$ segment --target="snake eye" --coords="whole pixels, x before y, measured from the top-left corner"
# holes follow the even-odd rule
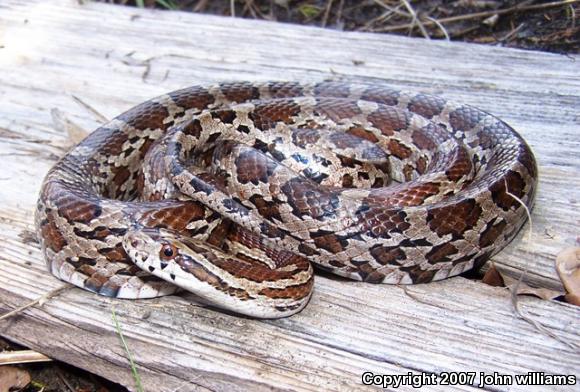
[[[170,244],[164,244],[161,249],[160,254],[160,258],[164,260],[168,260],[174,258],[177,253],[176,247]]]

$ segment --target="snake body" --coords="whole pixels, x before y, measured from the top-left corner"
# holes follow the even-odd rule
[[[537,183],[537,171],[534,156],[524,140],[506,123],[474,107],[431,95],[407,93],[381,85],[322,82],[310,85],[290,82],[239,83],[184,88],[144,102],[97,129],[69,152],[47,174],[40,193],[36,217],[37,230],[50,271],[59,278],[99,294],[122,298],[146,298],[171,294],[181,287],[193,292],[217,306],[255,317],[274,318],[296,313],[306,305],[313,289],[313,270],[310,263],[344,277],[374,283],[422,283],[446,278],[479,266],[513,239],[527,218],[524,205],[531,209]]]

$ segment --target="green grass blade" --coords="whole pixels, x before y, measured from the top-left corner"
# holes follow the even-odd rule
[[[117,319],[114,307],[112,307],[111,310],[112,314],[112,318],[115,326],[116,331],[123,345],[125,351],[128,357],[130,363],[131,369],[136,385],[138,392],[143,392],[143,388],[141,382],[140,377],[137,370],[132,356],[122,333],[120,325]]]

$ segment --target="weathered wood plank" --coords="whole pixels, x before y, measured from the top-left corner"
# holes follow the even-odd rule
[[[540,167],[541,183],[534,214],[534,235],[531,243],[521,236],[493,260],[517,276],[528,266],[527,281],[545,287],[561,287],[552,264],[558,251],[576,242],[580,217],[580,160],[576,157],[580,142],[580,86],[578,59],[544,53],[357,33],[346,33],[287,25],[171,12],[147,11],[101,4],[78,5],[76,1],[6,1],[0,3],[0,150],[4,170],[0,180],[0,312],[6,312],[59,286],[59,281],[47,275],[37,244],[29,241],[36,198],[42,176],[71,143],[66,133],[53,127],[50,111],[56,107],[87,130],[97,126],[93,116],[71,97],[76,95],[109,118],[152,96],[191,84],[230,80],[293,79],[311,81],[332,78],[384,80],[398,87],[435,93],[475,105],[500,116],[520,131],[535,151]],[[258,321],[223,314],[197,304],[192,296],[172,297],[148,301],[116,301],[73,289],[13,319],[0,322],[0,334],[56,358],[70,362],[133,388],[128,364],[111,322],[111,306],[115,306],[147,390],[242,390],[246,389],[353,390],[362,388],[360,377],[364,371],[388,374],[415,372],[470,371],[511,374],[539,371],[580,376],[580,353],[572,348],[541,333],[514,315],[508,292],[461,278],[408,288],[370,285],[318,276],[314,297],[305,311],[286,320]],[[522,298],[523,311],[566,341],[580,344],[579,309],[565,304]],[[489,390],[508,390],[497,385]]]

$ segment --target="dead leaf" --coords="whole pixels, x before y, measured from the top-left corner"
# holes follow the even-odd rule
[[[567,302],[580,306],[580,247],[571,247],[565,249],[559,253],[556,259],[556,268],[563,284],[566,289],[567,293],[565,297]]]
[[[31,382],[31,378],[28,372],[24,370],[17,367],[11,366],[0,366],[0,392],[7,392],[13,389],[21,389],[25,387]]]
[[[495,287],[506,287],[513,291],[517,286],[517,295],[530,295],[547,300],[551,300],[565,294],[562,292],[545,288],[537,288],[530,286],[523,282],[518,283],[519,279],[516,279],[508,275],[502,273],[496,268],[493,262],[491,266],[484,276],[482,282]]]
[[[482,282],[491,286],[498,287],[505,287],[505,283],[501,275],[501,274],[496,268],[494,263],[491,263],[491,267],[487,270],[483,278],[482,277]]]

